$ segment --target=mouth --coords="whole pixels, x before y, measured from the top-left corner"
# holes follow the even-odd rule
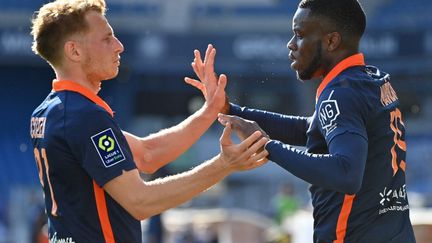
[[[289,58],[292,62],[291,65],[290,65],[293,70],[296,70],[296,66],[297,62],[296,59],[292,53],[289,54]]]
[[[289,53],[289,59],[293,61],[295,61],[295,59],[296,59],[292,53]]]

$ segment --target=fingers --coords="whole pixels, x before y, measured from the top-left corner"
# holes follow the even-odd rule
[[[246,158],[246,162],[244,167],[242,167],[242,170],[248,170],[256,168],[265,164],[268,160],[267,156],[269,155],[268,151],[263,149],[261,147],[265,145],[266,141],[267,140],[263,138],[253,145],[257,145],[255,146],[251,146],[248,150],[243,153],[241,157],[245,157]],[[257,151],[257,148],[261,148],[261,149],[261,151]]]
[[[256,153],[250,158],[256,161],[260,161],[262,160],[266,162],[268,161],[268,160],[267,156],[268,158],[269,152],[265,149],[258,153]]]
[[[216,92],[219,93],[224,91],[226,87],[227,81],[227,76],[225,74],[221,74],[219,77],[218,82],[218,86]]]
[[[202,81],[205,79],[205,75],[213,75],[214,73],[214,62],[216,53],[216,49],[214,48],[212,44],[209,44],[206,50],[204,61],[202,59],[199,50],[194,50],[194,60],[191,64],[192,67],[194,71],[200,80]]]
[[[226,120],[218,119],[218,121],[221,125],[226,126],[227,122]]]
[[[231,139],[231,134],[232,130],[231,125],[228,121],[225,125],[225,127],[222,134],[220,138],[220,144],[223,146],[225,146],[233,144],[233,143]]]
[[[218,122],[225,126],[225,125],[228,121],[231,125],[233,130],[241,130],[242,126],[242,123],[246,121],[244,119],[237,116],[222,114],[224,113],[219,113],[218,116]],[[245,136],[247,136],[251,134],[252,132],[251,130],[250,133]]]
[[[212,44],[209,44],[206,51],[204,61],[204,75],[214,75],[214,62],[216,53],[216,49],[214,48]],[[203,65],[199,66],[202,67],[202,66]]]
[[[194,54],[195,60],[194,58],[194,63],[200,66],[203,65],[203,60],[202,62],[200,51],[198,50],[194,50]]]
[[[198,89],[203,93],[204,97],[206,97],[207,93],[206,89],[205,88],[204,84],[199,81],[198,80],[187,77],[185,77],[184,80],[185,82],[194,87]]]
[[[224,113],[219,113],[218,116],[218,120],[223,126],[226,122],[230,122],[232,125],[233,130],[240,129],[243,122],[245,122],[246,121],[242,118],[237,116],[222,114]]]
[[[216,49],[212,47],[208,54],[206,52],[206,55],[204,63],[205,74],[210,75],[214,75],[214,62],[216,54]]]
[[[268,141],[268,139],[264,137],[263,137],[257,141],[252,145],[248,148],[250,155],[254,154],[255,153],[260,153],[263,149],[265,145]]]
[[[194,58],[194,62],[191,63],[191,65],[193,69],[193,70],[199,79],[201,80],[203,79],[202,72],[201,73],[199,66],[198,68],[198,64],[195,63],[195,59]]]
[[[251,147],[254,148],[256,148],[255,151],[252,151],[253,153],[251,153],[247,156],[253,155],[252,154],[255,152],[267,142],[267,138],[262,138],[261,140],[257,141],[256,140],[262,136],[262,133],[259,131],[255,131],[253,134],[248,137],[243,141],[239,144],[240,149],[244,151],[248,150],[249,146],[250,148],[252,144],[255,144]],[[264,141],[262,140],[265,139]],[[260,145],[262,146],[259,146]]]
[[[248,161],[250,163],[247,169],[253,169],[261,166],[269,161],[267,157],[269,155],[268,151],[264,150],[259,153],[256,153],[251,156]]]
[[[208,46],[206,50],[204,61],[205,64],[208,60],[209,55],[212,51],[214,49],[212,44],[208,44]]]
[[[200,90],[202,90],[204,87],[204,85],[199,81],[198,80],[187,77],[186,78],[185,76],[184,81],[187,83]]]
[[[192,67],[194,71],[200,79],[201,80],[205,79],[204,78],[205,72],[205,67],[210,54],[213,49],[214,49],[212,45],[210,44],[209,44],[206,50],[204,61],[201,59],[201,55],[199,51],[200,50],[194,50],[194,56],[195,56],[193,64],[192,62]]]
[[[192,78],[186,77],[184,79],[185,82],[202,91],[203,91],[204,87],[204,84],[198,80]],[[217,92],[219,92],[223,91],[226,87],[227,82],[227,78],[226,75],[222,74],[221,74],[218,81],[218,85]]]
[[[218,115],[218,120],[221,124],[225,126],[228,122],[230,122],[230,124],[233,118],[233,116],[228,115],[220,113]]]
[[[203,78],[203,70],[204,66],[203,62],[201,58],[201,55],[199,50],[194,50],[194,60],[191,65],[195,73],[201,81]]]

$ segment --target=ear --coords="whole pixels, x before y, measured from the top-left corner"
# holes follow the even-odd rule
[[[335,50],[340,46],[342,41],[342,37],[339,32],[330,32],[332,33],[328,33],[325,38],[326,38],[325,43],[326,43],[327,51],[331,52]]]
[[[66,41],[64,45],[64,52],[65,58],[70,60],[74,62],[79,62],[81,59],[81,52],[79,44],[75,41],[69,40],[70,41]]]

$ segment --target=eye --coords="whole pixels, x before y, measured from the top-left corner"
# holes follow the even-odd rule
[[[303,36],[298,32],[300,31],[294,30],[293,32],[293,36],[295,39],[299,39],[299,40],[303,39]]]
[[[110,43],[112,38],[110,37],[112,36],[109,36],[105,38],[104,37],[104,41],[108,43]]]

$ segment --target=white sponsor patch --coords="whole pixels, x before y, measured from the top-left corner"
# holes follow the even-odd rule
[[[383,191],[379,193],[380,199],[379,204],[380,202],[379,214],[383,214],[388,212],[391,211],[405,211],[409,209],[409,206],[407,200],[406,189],[406,185],[404,185],[399,188],[392,189],[385,187]]]

